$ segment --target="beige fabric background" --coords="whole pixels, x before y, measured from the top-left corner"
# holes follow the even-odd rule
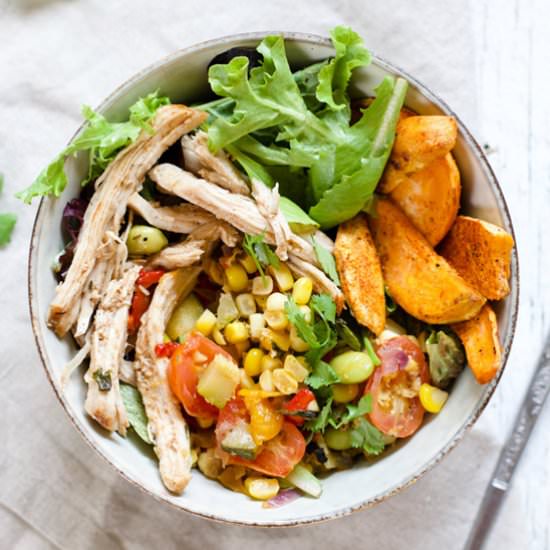
[[[84,102],[95,106],[120,83],[140,69],[176,49],[216,36],[253,30],[293,30],[326,34],[334,24],[347,23],[363,35],[373,51],[411,72],[446,99],[475,130],[478,120],[475,107],[475,53],[468,3],[431,0],[366,2],[273,0],[269,2],[188,1],[56,0],[0,0],[0,170],[6,175],[6,190],[0,200],[0,210],[18,211],[19,220],[11,245],[0,252],[4,277],[0,277],[0,395],[0,433],[3,447],[0,457],[0,547],[20,549],[211,548],[331,548],[424,549],[459,548],[465,538],[495,460],[502,435],[492,433],[488,421],[472,432],[442,464],[410,489],[371,510],[327,524],[305,528],[269,530],[224,526],[180,513],[148,498],[122,479],[81,440],[54,397],[39,362],[28,320],[26,289],[27,249],[35,207],[25,207],[12,198],[13,192],[27,185],[47,162],[62,148],[80,122],[79,107]],[[522,541],[519,503],[508,503],[507,521],[495,541]]]

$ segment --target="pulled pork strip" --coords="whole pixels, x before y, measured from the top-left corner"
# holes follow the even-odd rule
[[[288,246],[293,234],[286,219],[282,213],[279,206],[280,196],[278,190],[278,183],[272,190],[260,181],[252,179],[252,194],[259,210],[270,225],[276,245],[276,251],[277,255],[281,260],[286,261],[288,257]]]
[[[343,293],[338,287],[323,271],[304,260],[292,254],[289,257],[288,266],[293,273],[298,276],[306,276],[312,279],[315,290],[320,293],[328,293],[333,299],[336,304],[337,311],[341,312],[345,301]]]
[[[234,193],[245,195],[249,195],[250,191],[246,181],[236,168],[223,150],[221,150],[214,154],[209,150],[208,143],[208,137],[206,133],[202,131],[198,131],[192,136],[184,136],[181,141],[185,164],[185,168],[207,180],[214,183]]]
[[[184,267],[188,267],[198,262],[201,258],[205,250],[206,242],[202,240],[187,239],[177,244],[165,248],[160,252],[151,257],[146,264],[151,267],[161,267],[169,271]]]
[[[127,336],[128,314],[136,281],[140,271],[140,267],[131,263],[127,263],[121,278],[110,281],[95,315],[91,339],[90,366],[84,378],[88,386],[85,407],[86,412],[108,431],[118,431],[121,435],[125,435],[129,424],[119,388],[119,368],[123,359]]]
[[[133,211],[146,220],[149,224],[162,230],[178,233],[186,234],[190,233],[198,227],[204,224],[215,220],[215,216],[196,206],[191,204],[183,204],[175,206],[167,206],[163,207],[157,206],[145,199],[136,192],[130,198],[128,202],[128,207]]]
[[[155,290],[148,310],[143,316],[136,344],[136,364],[137,386],[142,396],[149,422],[149,431],[155,445],[155,451],[159,459],[160,475],[167,489],[176,494],[181,493],[189,481],[192,462],[190,440],[188,428],[182,414],[180,404],[170,390],[167,378],[167,369],[170,361],[166,358],[158,358],[155,353],[155,346],[163,341],[166,326],[178,302],[192,291],[201,270],[198,266],[169,272],[162,276]]]
[[[55,298],[50,305],[48,323],[60,337],[64,336],[74,323],[78,314],[82,292],[97,261],[97,252],[106,240],[106,231],[110,230],[118,233],[130,197],[141,188],[146,173],[158,160],[164,151],[174,143],[184,134],[194,129],[206,119],[206,113],[192,109],[182,105],[170,105],[159,108],[152,123],[154,131],[153,136],[144,131],[135,143],[123,149],[96,182],[96,190],[85,213],[73,260],[64,282],[57,286]]]
[[[167,192],[178,196],[211,212],[218,218],[227,222],[242,232],[255,235],[264,234],[267,244],[277,244],[272,228],[260,211],[255,201],[248,197],[230,192],[205,180],[197,178],[192,174],[170,164],[161,164],[150,170],[149,175],[157,184],[160,188]],[[289,250],[296,256],[315,265],[319,264],[311,243],[294,233],[290,233],[288,244]]]

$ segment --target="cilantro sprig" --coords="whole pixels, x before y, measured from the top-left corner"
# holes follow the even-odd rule
[[[243,241],[243,248],[248,255],[252,258],[258,271],[263,278],[265,275],[264,267],[271,265],[272,267],[278,268],[280,264],[278,257],[265,241],[265,238],[263,234],[255,235],[245,234]]]

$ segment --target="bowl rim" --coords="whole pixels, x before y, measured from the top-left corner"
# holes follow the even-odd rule
[[[233,520],[217,515],[195,511],[147,488],[116,465],[85,432],[80,422],[73,414],[54,379],[45,345],[42,340],[34,288],[34,265],[40,239],[39,229],[45,210],[45,202],[52,199],[42,197],[35,216],[29,248],[27,275],[28,302],[33,334],[43,368],[57,398],[74,427],[93,450],[127,481],[158,502],[165,503],[178,510],[206,519],[226,524],[248,527],[292,527],[316,524],[343,517],[355,512],[369,508],[388,499],[412,485],[438,464],[462,439],[475,423],[487,405],[499,382],[506,366],[515,334],[519,304],[519,266],[517,244],[511,216],[503,192],[482,148],[456,113],[435,93],[406,71],[373,53],[372,62],[387,71],[405,78],[411,84],[428,100],[446,114],[455,118],[460,132],[468,148],[472,151],[485,174],[494,195],[507,230],[512,235],[515,244],[512,250],[510,282],[511,286],[510,297],[512,301],[508,332],[504,336],[501,367],[495,378],[486,388],[475,408],[465,422],[459,427],[446,445],[430,460],[410,475],[383,492],[351,506],[345,506],[333,511],[294,520],[274,520],[265,522]],[[129,89],[144,76],[174,60],[212,46],[224,46],[239,41],[261,40],[268,35],[282,35],[285,39],[314,45],[331,47],[330,38],[311,33],[280,31],[257,31],[233,34],[203,41],[175,51],[152,63],[123,82],[98,105],[97,109],[101,111],[124,89]],[[69,144],[84,127],[84,121],[70,139]]]

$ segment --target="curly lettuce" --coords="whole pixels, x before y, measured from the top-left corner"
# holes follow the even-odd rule
[[[404,102],[407,84],[404,80],[386,77],[376,90],[376,98],[355,124],[351,125],[351,107],[348,90],[353,71],[370,63],[372,58],[358,34],[346,27],[337,27],[330,33],[336,53],[333,59],[319,63],[293,74],[286,56],[284,40],[281,36],[267,36],[257,48],[264,60],[260,65],[249,70],[248,57],[234,57],[229,63],[212,65],[209,70],[209,81],[213,91],[223,99],[201,106],[211,112],[208,127],[209,142],[212,149],[226,148],[248,173],[252,172],[270,186],[282,176],[281,192],[296,201],[323,228],[330,228],[352,217],[370,202],[393,145],[399,112]],[[286,173],[274,170],[286,167]],[[291,187],[303,187],[299,191]]]
[[[149,123],[159,107],[171,103],[167,97],[159,96],[158,92],[154,92],[140,99],[129,108],[129,120],[125,122],[110,122],[87,106],[82,106],[82,113],[87,123],[75,140],[67,147],[44,169],[30,186],[15,195],[29,205],[35,197],[52,195],[58,197],[64,190],[68,182],[65,170],[65,160],[70,156],[82,151],[87,151],[89,155],[89,173],[82,183],[84,185],[98,177],[114,159],[117,153],[123,148],[136,141],[142,130],[149,132],[154,131]]]

